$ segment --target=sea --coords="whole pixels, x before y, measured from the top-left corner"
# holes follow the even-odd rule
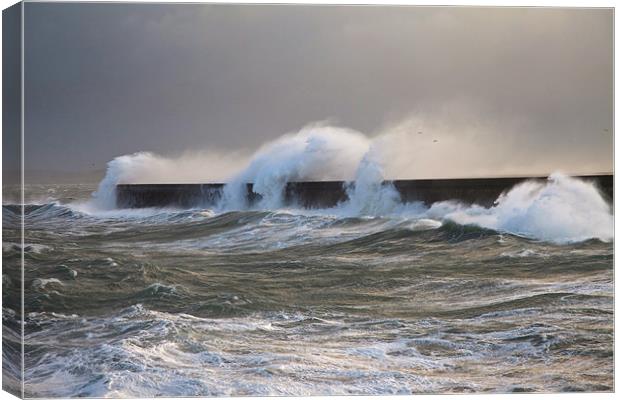
[[[332,208],[307,210],[271,202],[244,208],[225,207],[122,209],[97,206],[97,185],[25,185],[24,244],[20,236],[21,206],[9,187],[3,197],[3,356],[5,384],[18,389],[21,372],[20,335],[21,284],[24,288],[24,394],[28,397],[141,397],[176,396],[367,395],[434,393],[612,392],[614,350],[613,209],[591,184],[557,174],[544,183],[529,182],[511,190],[489,208],[449,201],[430,205],[389,203],[384,195],[364,195]],[[21,253],[24,257],[23,283],[21,279]]]

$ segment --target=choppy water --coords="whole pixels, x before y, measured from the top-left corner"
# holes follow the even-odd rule
[[[282,210],[264,211],[167,210],[163,209],[94,211],[83,204],[95,187],[67,186],[27,186],[25,266],[25,392],[30,397],[120,396],[390,394],[431,392],[606,391],[613,390],[613,242],[596,239],[559,242],[489,229],[429,213],[402,213],[383,217],[342,215],[335,211]],[[5,330],[18,325],[11,312],[19,306],[19,209],[6,201],[3,207],[3,290]],[[5,342],[4,361],[10,363],[15,356]]]

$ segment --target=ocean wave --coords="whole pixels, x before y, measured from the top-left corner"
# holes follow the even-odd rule
[[[391,184],[385,184],[385,170],[390,163],[382,140],[371,140],[362,134],[349,129],[316,124],[305,127],[298,132],[285,135],[265,145],[255,153],[243,170],[226,181],[221,198],[207,212],[208,216],[241,211],[259,211],[279,214],[287,212],[308,216],[347,218],[379,217],[393,220],[404,219],[411,221],[411,225],[419,229],[422,220],[449,221],[463,225],[472,225],[533,239],[562,244],[596,239],[607,242],[613,240],[613,211],[594,184],[557,173],[552,174],[546,182],[526,181],[501,194],[492,207],[466,205],[456,201],[443,201],[427,206],[421,203],[402,203],[399,194]],[[144,218],[159,219],[163,222],[178,217],[179,210],[148,209],[136,210],[116,210],[116,184],[138,182],[150,167],[161,169],[161,159],[150,153],[141,152],[116,158],[109,162],[106,174],[89,201],[72,205],[75,210],[101,218],[139,219]],[[348,199],[329,209],[308,210],[287,208],[283,198],[287,182],[338,179],[349,181],[345,188]],[[246,183],[253,182],[253,191],[261,198],[254,205],[248,204]],[[166,173],[167,179],[183,172],[173,161],[164,163],[171,168]],[[298,224],[302,231],[306,224]]]
[[[597,239],[606,242],[613,240],[613,215],[610,207],[593,184],[560,174],[552,174],[546,183],[533,182],[525,182],[516,186],[498,198],[495,205],[489,208],[477,206],[465,206],[451,202],[443,202],[432,205],[428,212],[429,215],[437,215],[461,224],[473,224],[499,231],[557,243],[566,243]]]
[[[46,345],[47,352],[27,354],[26,389],[29,396],[152,397],[162,393],[179,396],[302,395],[427,393],[439,390],[446,392],[492,388],[497,392],[518,384],[520,378],[496,378],[488,374],[477,380],[457,372],[476,364],[493,362],[508,370],[517,370],[523,359],[542,359],[550,352],[556,352],[580,338],[555,325],[534,322],[538,313],[508,312],[482,313],[483,309],[464,317],[463,322],[477,325],[463,333],[442,329],[447,322],[438,319],[404,320],[344,320],[335,315],[259,313],[241,318],[203,318],[181,313],[174,314],[152,310],[138,304],[111,315],[92,317],[46,313],[30,313],[26,319],[27,326],[36,325],[39,329],[29,330],[26,339],[33,350]],[[559,379],[551,387],[547,380],[544,388],[558,390],[565,380]],[[335,334],[338,329],[339,341],[327,345],[326,340]],[[530,382],[534,389],[541,384],[537,379]],[[496,324],[486,324],[492,318]]]
[[[310,240],[343,241],[397,229],[408,229],[414,231],[436,230],[442,228],[452,233],[451,241],[462,233],[471,238],[473,226],[501,234],[508,234],[558,244],[576,243],[594,239],[606,242],[613,240],[613,214],[610,207],[591,183],[554,173],[547,182],[524,182],[501,195],[493,206],[488,208],[451,201],[437,202],[428,207],[420,203],[399,203],[387,194],[371,194],[377,191],[390,191],[390,187],[357,186],[358,195],[352,195],[351,200],[329,209],[282,208],[275,210],[245,210],[233,211],[198,208],[186,210],[170,208],[118,209],[99,209],[90,202],[31,204],[25,206],[26,223],[47,225],[58,221],[99,220],[143,226],[175,224],[189,226],[181,232],[191,232],[198,242],[201,228],[217,248],[219,243],[229,242],[232,251],[236,243],[240,251],[253,244],[271,250],[278,243],[281,248],[311,243]],[[21,207],[16,205],[3,205],[3,220],[6,226],[18,226]],[[373,201],[382,204],[379,208],[369,206]],[[368,195],[358,194],[362,190],[370,191]],[[120,230],[132,228],[118,225]],[[187,239],[180,233],[179,240]],[[240,244],[247,238],[246,246]]]

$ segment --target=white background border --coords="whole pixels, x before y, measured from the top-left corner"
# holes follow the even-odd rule
[[[243,0],[236,3],[302,4],[367,4],[390,5],[423,5],[446,6],[511,6],[515,7],[532,6],[585,7],[616,7],[616,1],[592,0],[588,1],[544,0],[537,1],[527,0],[522,1],[506,0],[502,1],[476,0],[470,1],[448,0],[441,1],[401,0],[338,0],[317,0],[311,1],[290,0],[286,1],[280,0],[259,1],[255,0]],[[456,399],[463,400],[504,398],[517,400],[524,399],[528,400],[559,399],[567,398],[572,400],[597,399],[613,399],[615,394],[589,393],[560,393],[558,394],[496,394],[430,395],[406,396],[402,395],[370,396],[326,396],[304,397],[277,397],[277,399],[289,399],[293,400],[302,398],[317,400],[330,400],[348,398],[359,400],[377,399],[382,400],[410,400],[414,398],[431,399]],[[615,139],[615,134],[618,130],[615,106],[617,102],[618,84],[614,78],[614,172],[615,170],[615,156],[618,152],[618,143]],[[618,246],[615,240],[614,245],[614,310],[618,309],[618,297],[615,290],[615,284],[617,280],[616,257]],[[617,389],[618,373],[615,361],[616,357],[615,334],[618,330],[618,319],[614,318],[614,385]],[[615,15],[614,18],[614,77],[618,75],[618,69],[617,54],[615,50],[615,45],[618,41],[618,32],[615,28]],[[16,3],[14,0],[0,0],[0,7],[4,9]],[[16,398],[5,392],[0,392],[0,400]],[[213,0],[208,3],[235,3],[235,1],[223,0]],[[614,210],[618,209],[618,194],[614,195]],[[251,399],[274,399],[274,397],[251,397]],[[187,3],[187,1],[173,0],[166,3]],[[618,237],[618,227],[615,223],[614,237]],[[149,1],[134,0],[135,3],[149,3]],[[614,175],[614,187],[618,186]],[[1,157],[1,142],[0,144],[0,159]],[[229,398],[233,399],[247,399],[245,398]],[[2,177],[0,173],[0,187]]]

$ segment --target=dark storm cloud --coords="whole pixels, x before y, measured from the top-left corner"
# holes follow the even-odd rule
[[[612,11],[604,9],[566,9],[278,6],[78,4],[52,4],[28,3],[25,16],[26,164],[30,169],[77,170],[99,169],[114,156],[142,150],[174,155],[188,149],[223,150],[254,149],[262,143],[314,121],[329,119],[371,135],[411,115],[422,115],[428,120],[466,114],[483,124],[492,123],[500,140],[515,145],[515,154],[537,158],[553,155],[595,169],[612,169]]]

